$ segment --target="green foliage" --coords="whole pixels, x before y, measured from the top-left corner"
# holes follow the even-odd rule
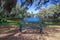
[[[59,7],[60,4],[56,4],[58,5],[52,5],[48,8],[43,8],[43,9],[39,11],[39,16],[45,18],[49,18],[49,16],[52,18],[57,15],[59,12],[60,14],[60,5]],[[55,13],[56,15],[54,15]]]
[[[0,7],[0,24],[3,23],[7,22],[6,15],[7,17],[6,13],[3,8]]]
[[[24,8],[18,5],[16,5],[17,6],[12,9],[11,13],[6,12],[3,8],[0,8],[2,10],[0,11],[0,23],[4,23],[4,22],[7,22],[7,19],[13,19],[13,20],[17,20],[21,18],[23,18],[28,16],[28,12],[24,10]],[[23,10],[24,10],[24,11]]]
[[[11,16],[7,17],[11,19],[17,19],[15,20],[20,19],[22,20],[24,17],[27,17],[29,13],[25,10],[23,9],[25,8],[18,5],[16,5],[16,7],[12,9],[11,13],[9,15]]]

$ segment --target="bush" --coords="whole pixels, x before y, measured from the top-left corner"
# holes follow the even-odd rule
[[[1,20],[0,18],[0,23],[6,23],[7,21],[7,19],[3,18]]]

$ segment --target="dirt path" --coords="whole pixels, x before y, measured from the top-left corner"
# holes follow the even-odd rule
[[[17,28],[9,28],[11,29],[5,28],[0,28],[0,40],[60,40],[60,26],[48,26],[50,27],[45,27],[44,29],[44,33],[41,37],[41,34],[36,34],[32,33],[34,34],[31,33],[23,34],[18,31]],[[22,31],[25,32],[26,32],[26,30]]]

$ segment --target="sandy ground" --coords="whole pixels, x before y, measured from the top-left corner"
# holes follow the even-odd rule
[[[0,28],[0,40],[60,40],[60,26],[59,25],[53,25],[52,26],[50,25],[50,26],[46,26],[46,27],[44,27],[43,34],[42,35],[39,33],[39,30],[32,31],[32,30],[26,31],[26,30],[21,31],[23,32],[23,33],[19,32],[19,30],[17,30],[17,28],[2,28],[2,27]],[[24,33],[24,34],[23,34]]]

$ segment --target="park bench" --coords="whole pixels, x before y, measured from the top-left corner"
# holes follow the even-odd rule
[[[31,29],[35,30],[33,29],[38,30],[36,29],[40,30],[40,32],[41,34],[43,30],[43,26],[42,23],[43,23],[42,19],[41,19],[37,17],[33,18],[35,17],[31,17],[27,18],[24,18],[22,23],[20,23],[20,28],[19,29],[21,33],[23,29]],[[24,28],[23,24],[39,24],[39,26],[35,27],[37,26],[31,25],[30,27]]]

